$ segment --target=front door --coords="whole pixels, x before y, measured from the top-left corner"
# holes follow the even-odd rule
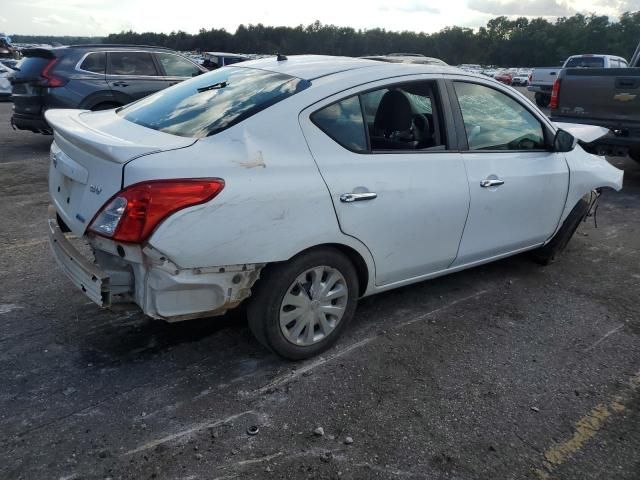
[[[541,244],[554,233],[564,208],[569,182],[569,171],[563,154],[549,151],[549,133],[545,133],[545,126],[519,99],[487,84],[454,80],[453,84],[464,126],[461,136],[466,137],[469,149],[462,152],[467,173],[471,200],[469,216],[454,266],[481,261]]]
[[[311,151],[330,192],[342,232],[358,239],[366,245],[374,257],[377,285],[388,285],[446,269],[455,259],[469,207],[468,185],[461,155],[448,149],[446,128],[436,81],[424,81],[383,84],[376,88],[354,90],[329,99],[302,113],[301,123]]]

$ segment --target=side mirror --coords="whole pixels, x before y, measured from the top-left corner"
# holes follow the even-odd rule
[[[572,135],[568,132],[562,129],[558,129],[554,138],[553,147],[554,151],[559,152],[570,152],[576,147],[577,143],[577,139]]]

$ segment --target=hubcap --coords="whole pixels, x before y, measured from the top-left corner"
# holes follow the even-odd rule
[[[336,269],[326,266],[318,266],[304,272],[291,284],[284,297],[280,309],[280,327],[283,334],[288,341],[299,346],[308,346],[319,342],[328,336],[336,327],[342,318],[346,309],[348,298],[348,287],[342,274]]]

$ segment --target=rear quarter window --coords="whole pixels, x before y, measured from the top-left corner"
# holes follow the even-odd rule
[[[118,114],[129,121],[159,131],[185,137],[200,138],[216,134],[305,89],[310,85],[309,81],[279,73],[249,68],[224,67],[186,81],[119,109]]]
[[[105,73],[106,63],[106,53],[102,52],[95,52],[97,53],[92,53],[86,56],[79,68],[82,70],[94,73],[98,73],[102,74]]]

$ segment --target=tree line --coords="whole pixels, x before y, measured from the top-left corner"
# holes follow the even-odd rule
[[[221,29],[201,29],[196,35],[181,31],[165,33],[123,31],[103,37],[58,37],[13,35],[14,43],[105,43],[158,45],[182,51],[223,51],[266,54],[281,53],[294,55],[307,53],[352,56],[383,54],[394,52],[411,52],[439,58],[453,65],[464,63],[515,67],[548,66],[558,65],[570,55],[582,53],[606,53],[630,58],[640,40],[640,11],[623,13],[616,22],[606,16],[577,14],[570,17],[562,17],[552,22],[542,18],[529,19],[525,17],[512,19],[502,16],[493,19],[477,30],[455,26],[431,34],[407,31],[398,32],[381,29],[358,29],[323,24],[317,21],[310,25],[293,27],[256,25],[240,25],[234,33]]]

